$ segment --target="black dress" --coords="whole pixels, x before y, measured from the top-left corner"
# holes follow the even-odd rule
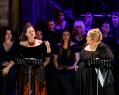
[[[57,70],[56,76],[53,81],[52,83],[50,95],[74,95],[75,79],[75,70],[73,69],[74,70],[70,70],[63,68],[65,69],[59,70]],[[55,49],[55,52],[54,53],[59,56],[58,59],[58,66],[62,66],[66,67],[73,66],[73,65],[75,61],[75,53],[79,52],[76,44],[71,45],[68,49],[60,48],[61,46],[62,45],[58,44]]]
[[[97,75],[95,69],[96,68],[89,68],[85,66],[85,61],[92,58],[97,58],[97,57],[101,59],[113,59],[113,55],[109,48],[104,44],[102,43],[100,43],[97,48],[96,51],[90,51],[82,50],[81,53],[81,58],[79,64],[79,69],[77,70],[76,79],[76,95],[96,95],[96,91],[97,91],[96,87]],[[108,69],[102,68],[101,71],[103,75],[107,74],[105,80],[103,88],[100,84],[99,82],[99,95],[114,95],[113,86],[113,76],[111,70],[112,69]]]
[[[46,95],[47,93],[46,94],[45,80],[44,65],[42,64],[42,65],[37,64],[33,66],[31,72],[31,85],[32,95]],[[22,46],[20,45],[19,53],[20,51],[19,57],[23,59],[24,58],[32,58],[39,59],[43,60],[42,62],[43,64],[44,58],[47,57],[45,56],[49,57],[49,54],[45,52],[47,51],[44,43],[41,44],[41,45],[33,47],[28,47]],[[28,66],[29,64],[28,62],[26,66],[26,64],[24,65],[25,64],[20,65],[19,73],[18,86],[18,95],[28,95],[28,82],[29,84],[28,75],[29,70]],[[30,63],[32,65],[36,63]]]
[[[13,65],[10,69],[7,75],[5,76],[2,75],[2,71],[1,70],[6,67],[4,65],[3,67],[3,62],[6,61],[10,62],[9,61],[11,60],[15,62],[15,60],[14,60],[17,54],[18,47],[17,43],[13,43],[13,44],[9,50],[7,52],[5,49],[3,45],[4,44],[0,44],[0,95],[15,95],[15,90],[16,86],[15,88],[16,80],[16,74],[17,70],[16,65]]]

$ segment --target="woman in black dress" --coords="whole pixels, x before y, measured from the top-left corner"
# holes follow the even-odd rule
[[[34,30],[33,26],[28,26],[30,27],[27,27],[21,38],[19,52],[20,52],[19,57],[23,59],[25,58],[29,59],[33,59],[33,60],[37,59],[41,60],[42,65],[36,64],[33,62],[32,64],[32,60],[25,63],[21,63],[23,64],[20,66],[19,74],[18,85],[18,95],[28,95],[29,93],[29,77],[28,79],[29,72],[29,68],[27,67],[32,66],[31,73],[31,86],[30,95],[47,95],[46,87],[45,82],[44,75],[45,77],[44,71],[44,67],[49,63],[50,59],[50,51],[51,53],[50,45],[48,41],[44,41],[44,42],[41,40],[35,38],[36,36],[35,30]]]
[[[87,44],[81,52],[79,65],[79,69],[77,70],[76,79],[76,95],[96,95],[97,89],[96,90],[97,80],[97,74],[95,68],[90,68],[86,66],[86,60],[98,58],[101,59],[113,59],[113,55],[108,46],[107,46],[103,43],[101,42],[102,38],[102,35],[99,29],[94,29],[90,30],[87,34],[87,38],[86,36],[87,42]],[[114,95],[113,86],[113,76],[111,72],[111,69],[103,68],[101,68],[100,70],[104,79],[103,87],[100,83],[100,81],[98,78],[99,84],[98,91],[98,95]],[[103,67],[103,63],[102,66]]]
[[[54,56],[54,63],[57,70],[57,74],[55,78],[52,87],[53,85],[52,94],[50,95],[74,95],[74,89],[75,85],[74,87],[75,77],[75,66],[76,66],[79,59],[79,52],[77,48],[77,44],[75,44],[75,43],[71,41],[70,37],[70,33],[68,31],[64,31],[62,34],[62,36],[61,43],[58,43],[55,49]]]
[[[3,32],[2,39],[2,43],[0,45],[0,95],[15,95],[15,85],[16,81],[15,83],[16,72],[17,68],[16,70],[16,65],[14,65],[15,63],[14,58],[16,57],[17,53],[17,46],[19,46],[15,43],[12,31],[10,30],[12,29],[6,28],[5,31],[1,31]]]

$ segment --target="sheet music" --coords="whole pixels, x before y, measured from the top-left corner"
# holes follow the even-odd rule
[[[102,74],[99,68],[98,77],[98,78],[102,87],[104,86],[104,79]],[[97,73],[97,69],[95,68],[96,73]]]

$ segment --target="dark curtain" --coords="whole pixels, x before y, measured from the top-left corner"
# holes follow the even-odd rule
[[[30,21],[33,25],[37,25],[35,24],[37,23],[41,20],[43,21],[47,21],[50,9],[49,10],[48,0],[22,0],[22,11],[21,9],[22,13],[22,18],[23,22],[26,21]]]

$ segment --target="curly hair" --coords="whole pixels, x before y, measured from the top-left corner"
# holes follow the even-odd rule
[[[95,28],[97,29],[90,29],[92,30],[88,31],[88,34],[90,34],[90,36],[92,39],[98,41],[96,42],[100,42],[102,39],[102,34],[99,28]]]

